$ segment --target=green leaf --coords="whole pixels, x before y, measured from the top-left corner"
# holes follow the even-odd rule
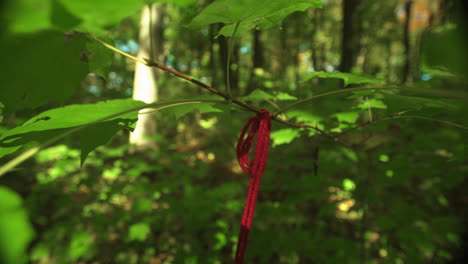
[[[465,59],[460,58],[466,58],[468,54],[466,50],[466,41],[464,37],[466,33],[462,27],[458,26],[454,23],[448,23],[443,26],[438,28],[440,30],[433,30],[424,34],[420,54],[423,65],[432,68],[441,68],[445,69],[449,72],[457,74],[461,77],[466,76],[468,65]],[[442,52],[441,47],[446,47]]]
[[[15,111],[27,108],[35,108],[47,103],[62,103],[71,96],[84,78],[88,71],[88,66],[80,58],[81,52],[85,51],[86,39],[82,34],[76,34],[67,36],[59,32],[46,31],[34,34],[18,36],[13,38],[5,39],[0,42],[0,49],[9,52],[4,52],[2,56],[0,82],[4,88],[0,89],[0,100],[4,105],[6,111]]]
[[[71,13],[82,20],[82,23],[75,28],[89,32],[100,34],[105,33],[104,29],[110,26],[115,25],[124,18],[135,15],[144,5],[145,1],[141,0],[101,0],[97,1],[93,0],[82,0],[78,1],[74,0],[60,0],[64,7]]]
[[[70,244],[69,251],[69,255],[72,260],[78,260],[79,258],[86,257],[91,253],[93,246],[92,241],[92,237],[90,233],[86,231],[82,231],[80,232],[74,233]]]
[[[359,113],[354,111],[349,111],[351,112],[343,112],[334,114],[334,115],[338,120],[341,123],[345,122],[350,123],[355,123],[356,121],[359,117]]]
[[[275,99],[281,101],[292,100],[297,100],[297,97],[293,96],[283,92],[278,92],[275,97],[277,98]]]
[[[232,36],[236,24],[240,23],[236,33],[239,35],[249,30],[256,28],[261,30],[280,25],[281,21],[290,14],[296,11],[303,11],[309,8],[320,8],[323,0],[239,0],[235,1],[229,0],[217,0],[209,5],[198,14],[192,21],[190,26],[194,28],[200,28],[207,25],[220,22],[228,24],[221,29],[219,35]]]
[[[42,29],[49,29],[53,27],[51,16],[52,9],[52,5],[51,1],[47,0],[46,1],[42,0],[11,0],[6,2],[6,12],[2,13],[6,15],[7,31],[11,33],[26,33],[35,32]],[[57,11],[55,16],[58,16]]]
[[[7,28],[10,33],[29,33],[41,30],[48,30],[52,29],[69,30],[77,29],[88,32],[96,33],[100,35],[106,33],[106,29],[110,26],[116,25],[124,18],[135,15],[142,8],[145,3],[143,0],[102,0],[98,1],[90,0],[82,0],[78,1],[72,0],[10,0],[7,4],[6,9],[7,19]],[[187,0],[181,2],[189,2]]]
[[[371,108],[380,109],[387,109],[387,107],[385,103],[381,100],[377,98],[372,98],[370,99],[363,99],[361,103],[357,106],[360,109],[367,109]]]
[[[27,247],[34,235],[33,229],[28,219],[27,213],[22,204],[22,199],[18,194],[3,186],[0,186],[0,259],[0,263],[10,264],[25,263],[26,259],[25,255]]]
[[[353,191],[356,187],[356,186],[355,182],[348,178],[345,178],[342,183],[344,190],[349,191]]]
[[[123,123],[112,121],[96,124],[84,129],[80,134],[81,161],[81,166],[83,166],[85,160],[89,153],[98,147],[107,144],[110,140],[120,129],[129,127],[129,123],[135,123],[132,121]]]
[[[151,200],[146,198],[141,198],[136,200],[132,207],[132,211],[133,210],[137,213],[142,213],[151,212],[153,209]]]
[[[88,39],[86,44],[86,48],[89,54],[87,54],[88,58],[89,72],[95,73],[103,77],[103,78],[107,78],[110,66],[112,65],[115,53],[94,40]],[[101,40],[112,45],[114,44],[111,38],[101,37]]]
[[[427,74],[428,74],[432,77],[447,78],[457,78],[457,75],[453,73],[443,69],[434,68],[422,67],[421,72]]]
[[[143,107],[145,103],[128,99],[117,99],[95,104],[71,105],[46,111],[30,119],[22,125],[7,131],[0,137],[0,153],[4,155],[9,153],[30,142],[42,142],[62,133],[67,129],[88,124],[118,113],[138,107]],[[91,131],[105,131],[106,136],[92,136],[100,138],[96,140],[92,139],[86,139],[82,146],[85,146],[85,152],[98,143],[105,143],[106,139],[113,130],[108,127],[105,129],[96,127],[92,129],[90,126]],[[124,126],[137,120],[137,111],[133,112],[114,116],[102,122],[108,122],[112,121],[114,124],[124,124]]]
[[[344,86],[346,86],[352,84],[366,84],[364,83],[373,84],[379,84],[384,82],[384,80],[377,79],[356,74],[348,73],[344,73],[338,72],[334,73],[318,71],[317,72],[313,72],[308,75],[305,80],[306,81],[311,79],[315,77],[324,78],[329,78],[342,79],[344,82]]]
[[[75,26],[79,25],[82,21],[81,19],[75,16],[71,13],[67,9],[59,0],[51,0],[51,4],[52,8],[51,10],[50,19],[53,25],[59,29],[64,30],[64,31],[73,29]]]
[[[440,99],[434,99],[412,96],[405,96],[388,92],[382,92],[381,94],[384,96],[383,99],[388,107],[393,111],[403,110],[414,109],[418,110],[424,108],[438,108],[448,110],[454,110],[459,109],[459,106],[464,104],[456,100]]]
[[[145,223],[138,223],[130,226],[128,238],[131,241],[142,241],[146,240],[147,236],[150,232],[151,230],[149,225]]]
[[[322,117],[316,114],[309,111],[303,110],[292,110],[288,112],[288,117],[291,118],[295,118],[298,122],[302,122],[306,124],[314,126],[318,124],[322,119]]]
[[[274,100],[275,98],[276,97],[266,92],[259,89],[256,89],[253,91],[248,95],[240,98],[240,100],[245,101],[259,102],[267,100]]]
[[[197,0],[150,0],[147,2],[156,3],[170,3],[178,5],[182,7],[186,7],[191,5],[197,3]]]
[[[283,144],[288,144],[294,140],[294,139],[299,137],[300,135],[299,130],[290,128],[286,128],[284,129],[277,130],[272,132],[270,136],[272,140],[272,146],[274,147]]]

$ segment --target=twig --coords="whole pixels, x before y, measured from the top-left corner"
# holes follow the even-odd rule
[[[245,109],[255,113],[261,113],[259,108],[245,103],[231,96],[220,91],[215,88],[204,83],[196,79],[190,77],[171,68],[157,62],[151,60],[147,58],[141,59],[124,52],[96,38],[93,38],[98,42],[104,46],[125,56],[135,61],[143,64],[150,67],[155,67],[165,71],[174,75],[182,79],[186,80],[223,98],[229,102],[240,106]],[[277,114],[272,116],[272,120],[285,125],[298,128],[309,128],[315,130],[320,133],[326,136],[334,141],[339,141],[336,137],[318,128],[319,127],[304,124],[296,123],[290,121],[285,119],[279,118]]]
[[[150,60],[145,58],[145,65],[159,68],[176,76],[192,83],[213,93],[226,99],[227,101],[240,106],[245,109],[255,113],[260,113],[260,109],[254,106],[252,106],[230,96],[202,82],[190,77],[183,74],[175,70],[164,65]],[[315,126],[308,125],[299,123],[295,123],[285,119],[280,118],[275,114],[271,119],[277,122],[291,127],[300,128],[309,128],[315,130],[321,134],[331,139],[336,142],[340,141],[338,138],[330,134]]]

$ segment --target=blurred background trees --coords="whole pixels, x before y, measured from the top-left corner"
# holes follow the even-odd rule
[[[6,1],[5,22],[0,24],[5,63],[0,69],[0,101],[10,111],[2,111],[0,133],[23,123],[33,114],[66,104],[80,104],[130,97],[143,101],[168,100],[205,96],[206,92],[167,73],[139,65],[125,57],[110,53],[113,62],[104,71],[87,74],[80,68],[93,56],[77,48],[81,62],[73,62],[81,73],[77,90],[67,97],[28,107],[23,105],[24,98],[42,98],[49,83],[40,81],[42,75],[22,76],[35,70],[25,67],[35,61],[51,61],[48,42],[39,37],[45,33],[49,39],[61,38],[53,31],[40,31],[49,24],[64,31],[84,21],[94,28],[105,20],[104,32],[96,32],[121,50],[139,57],[148,57],[224,91],[229,80],[234,96],[274,111],[296,100],[343,88],[347,82],[333,78],[309,77],[315,72],[335,73],[339,71],[374,80],[381,85],[400,84],[405,87],[443,90],[449,92],[467,92],[467,37],[462,1],[440,0],[323,0],[323,8],[293,13],[273,29],[252,31],[238,36],[229,51],[229,38],[217,35],[222,25],[216,23],[197,31],[187,27],[195,15],[212,1],[171,0],[143,5],[137,1],[121,1],[117,9],[97,18],[94,9],[80,9],[80,3],[71,1]],[[327,131],[339,133],[352,129],[340,138],[345,144],[333,142],[308,130],[288,128],[275,124],[271,152],[263,180],[246,263],[462,263],[467,240],[468,197],[466,191],[468,170],[466,105],[447,113],[453,107],[437,94],[426,97],[391,95],[385,97],[363,92],[325,97],[287,112],[287,117],[308,124],[318,124]],[[190,108],[181,107],[174,110],[142,115],[130,141],[142,146],[143,151],[130,151],[129,131],[121,131],[106,145],[91,153],[84,166],[80,168],[79,135],[74,135],[47,149],[0,179],[0,248],[20,252],[24,246],[27,253],[16,258],[31,263],[231,263],[248,181],[236,164],[234,146],[241,127],[250,114],[226,108],[213,113],[201,113]],[[4,208],[19,208],[29,215],[30,226],[12,226]],[[42,92],[18,94],[17,102],[5,100],[15,91],[11,83],[35,86]],[[70,85],[65,69],[51,67],[58,80],[54,85]],[[38,46],[22,46],[10,39],[10,31]],[[58,17],[48,10],[66,9],[70,16]],[[111,1],[96,2],[96,11],[112,5]],[[228,52],[232,53],[228,81],[226,70]],[[150,76],[151,83],[140,83],[139,74]],[[18,15],[22,10],[32,10],[26,18]],[[76,32],[63,37],[65,43],[75,37]],[[408,109],[413,118],[399,117]],[[9,260],[0,249],[0,262]],[[354,128],[369,121],[371,125]],[[14,240],[19,246],[11,250]]]

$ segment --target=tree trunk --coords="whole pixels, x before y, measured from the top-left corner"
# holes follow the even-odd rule
[[[164,13],[164,6],[160,4],[151,4],[145,6],[141,12],[139,34],[139,45],[138,58],[150,58],[153,60],[161,62],[164,58],[163,45],[163,29],[162,24]],[[157,80],[159,75],[156,68],[152,67],[148,67],[138,62],[135,67],[134,85],[133,92],[133,99],[142,101],[147,103],[151,103],[158,100],[158,91]],[[150,138],[156,134],[156,113],[141,114],[147,110],[142,110],[139,115],[135,130],[130,135],[130,142],[133,146],[133,151],[139,151],[149,149],[157,149],[156,142]]]
[[[352,68],[355,64],[360,43],[359,28],[359,19],[358,8],[361,1],[359,0],[342,0],[342,7],[343,17],[342,22],[343,22],[341,46],[341,62],[339,68],[341,72],[351,72]]]
[[[413,1],[411,0],[407,0],[405,6],[405,11],[406,17],[403,30],[403,34],[404,56],[404,62],[401,83],[405,83],[410,80],[411,76],[411,42],[410,33],[411,17]]]
[[[313,16],[312,21],[312,25],[313,27],[311,35],[311,58],[310,58],[314,71],[319,71],[322,69],[319,65],[319,61],[318,50],[319,50],[317,47],[318,43],[317,38],[317,34],[319,27],[319,21],[318,12],[316,9],[312,9],[312,12],[311,10]],[[313,78],[316,79],[318,78]]]
[[[235,43],[232,48],[231,55],[231,65],[237,64],[237,67],[229,67],[229,81],[231,89],[231,93],[235,95],[239,95],[238,78],[239,80],[239,44]],[[224,74],[225,85],[227,82],[227,59],[229,50],[228,45],[229,47],[229,39],[223,36],[219,36],[218,39],[220,60]],[[224,25],[219,24],[219,29]]]
[[[261,84],[259,80],[259,78],[256,74],[256,69],[260,69],[264,68],[264,67],[263,44],[261,38],[261,31],[255,30],[253,32],[253,47],[252,62],[252,66],[253,66],[250,74],[250,78],[247,93],[251,93],[254,89],[258,88]]]
[[[215,46],[216,48],[216,40],[215,38],[217,30],[216,29],[216,24],[210,24],[209,28],[210,46],[210,62],[209,60],[210,65],[209,66],[212,77],[212,84],[218,87],[218,85],[220,81],[218,78],[218,67],[217,69]]]

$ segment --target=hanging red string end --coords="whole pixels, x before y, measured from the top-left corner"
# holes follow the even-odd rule
[[[237,146],[237,157],[240,166],[245,173],[250,174],[250,178],[249,183],[246,201],[243,213],[240,232],[238,238],[235,260],[235,264],[243,264],[244,257],[247,246],[249,232],[250,230],[253,218],[260,184],[262,175],[265,169],[268,154],[271,126],[271,118],[270,114],[267,110],[263,109],[257,115],[249,119],[245,125],[240,135]],[[256,134],[256,140],[254,158],[252,162],[249,158],[249,152],[253,143]]]

